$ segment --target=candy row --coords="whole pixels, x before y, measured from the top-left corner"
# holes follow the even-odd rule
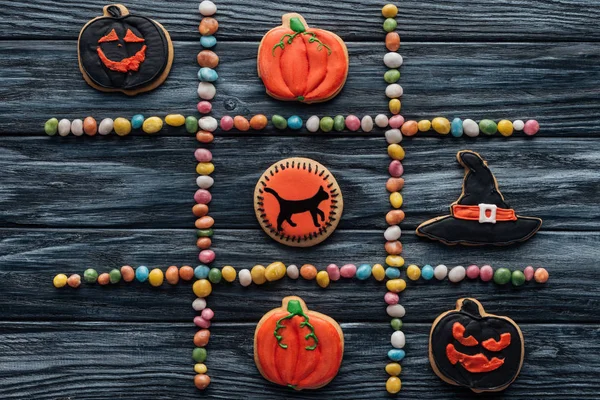
[[[489,265],[485,265],[481,267],[474,265],[470,265],[466,268],[462,266],[456,266],[450,269],[441,263],[434,268],[430,265],[426,265],[422,267],[415,265],[409,265],[406,270],[407,278],[412,281],[416,281],[422,278],[426,281],[428,281],[435,277],[438,280],[445,280],[447,277],[450,282],[456,283],[468,278],[473,280],[478,278],[484,282],[493,281],[499,285],[504,285],[510,282],[514,286],[522,286],[525,282],[533,280],[538,283],[546,283],[549,278],[549,274],[545,268],[539,268],[535,269],[531,266],[527,266],[523,271],[517,269],[511,272],[508,268],[499,268],[495,270]]]
[[[532,119],[525,122],[521,120],[516,120],[512,121],[505,119],[496,122],[490,119],[482,119],[478,123],[471,119],[465,119],[455,118],[450,122],[447,118],[441,117],[437,117],[432,120],[419,120],[421,121],[410,120],[405,122],[402,118],[401,133],[405,136],[413,136],[419,132],[427,132],[432,130],[442,135],[450,134],[454,137],[460,137],[464,135],[471,137],[476,137],[482,134],[487,136],[491,136],[499,133],[505,137],[512,136],[515,131],[522,131],[528,136],[532,136],[539,132],[540,127],[538,122]]]
[[[59,134],[59,136],[65,137],[72,133],[75,137],[84,135],[93,136],[97,134],[104,136],[114,132],[119,136],[126,136],[130,134],[133,129],[139,129],[148,134],[157,134],[163,127],[163,121],[160,117],[154,116],[146,118],[141,114],[136,114],[130,120],[123,117],[119,117],[115,119],[107,118],[102,119],[99,124],[93,117],[89,116],[82,120],[77,118],[73,120],[52,118],[45,122],[44,130],[47,135],[52,136]],[[196,133],[200,123],[207,123],[204,121],[198,121],[197,117],[191,116],[186,117],[180,114],[169,114],[164,119],[164,123],[170,126],[176,127],[185,126],[188,133]]]

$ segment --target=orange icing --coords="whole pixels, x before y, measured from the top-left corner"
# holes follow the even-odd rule
[[[472,336],[464,337],[465,330],[466,330],[464,326],[459,322],[454,322],[452,329],[453,337],[460,343],[465,346],[475,346],[480,343]]]
[[[136,54],[130,57],[122,59],[121,61],[113,61],[108,59],[100,47],[97,48],[97,52],[99,57],[105,66],[111,70],[124,73],[131,71],[138,71],[141,63],[145,61],[145,54],[147,46],[145,44]]]
[[[482,346],[487,350],[497,352],[502,350],[509,346],[511,342],[511,333],[502,333],[500,337],[500,341],[496,341],[495,339],[489,339],[482,342]]]
[[[468,355],[456,350],[453,344],[448,344],[446,348],[446,354],[449,361],[454,365],[458,363],[469,372],[474,373],[482,373],[494,371],[504,364],[504,359],[500,359],[494,356],[490,361],[484,354],[480,353],[473,355]]]

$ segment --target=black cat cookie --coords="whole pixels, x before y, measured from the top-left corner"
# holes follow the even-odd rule
[[[524,341],[522,333],[517,324],[510,318],[486,313],[480,302],[471,298],[462,298],[457,301],[455,310],[448,311],[442,314],[434,321],[429,337],[429,360],[434,371],[441,379],[450,384],[466,387],[477,393],[501,391],[508,387],[518,376],[524,359]]]
[[[316,161],[305,158],[288,158],[274,164],[263,173],[256,186],[254,196],[254,207],[257,218],[264,231],[273,239],[285,245],[297,247],[308,247],[319,243],[326,239],[337,227],[343,211],[343,200],[341,190],[334,177],[325,167]]]
[[[89,85],[101,91],[111,92],[119,91],[129,95],[133,95],[152,90],[162,84],[169,74],[173,60],[173,47],[169,34],[161,24],[149,18],[130,14],[127,8],[120,4],[113,4],[103,7],[103,16],[92,19],[81,30],[78,42],[78,54],[79,66],[84,78]]]
[[[499,191],[497,182],[484,159],[477,153],[470,150],[458,151],[456,158],[465,169],[462,194],[457,201],[450,205],[450,215],[441,216],[424,222],[417,227],[416,234],[433,240],[437,240],[449,245],[461,244],[468,245],[508,245],[527,240],[537,232],[541,226],[542,220],[538,218],[519,216],[505,201],[503,196]]]

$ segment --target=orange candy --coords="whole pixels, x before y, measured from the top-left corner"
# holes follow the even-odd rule
[[[418,125],[417,121],[416,121],[410,120],[412,121],[407,121],[403,124],[401,128],[401,132],[406,136],[411,136],[415,135],[418,131]]]
[[[202,238],[198,238],[197,243],[196,242],[198,248],[203,249],[209,249],[212,243],[211,239],[208,237],[200,237]]]
[[[209,35],[213,35],[218,29],[218,21],[214,18],[210,17],[206,17],[201,20],[199,27],[199,31],[201,35],[205,36]]]
[[[128,265],[124,265],[126,266],[122,266],[120,270],[122,277],[125,282],[132,282],[135,278],[135,273],[134,269],[130,266]]]
[[[179,270],[177,266],[172,266],[168,267],[165,273],[165,276],[168,283],[172,285],[176,285],[179,281]]]
[[[97,123],[95,119],[93,117],[89,116],[84,119],[83,124],[83,129],[86,135],[92,136],[96,135],[97,131]]]
[[[194,337],[193,341],[195,346],[199,347],[203,347],[207,345],[209,341],[210,335],[210,331],[207,329],[200,329],[194,336]]]
[[[99,275],[97,279],[97,283],[100,285],[107,285],[110,281],[110,277],[108,273],[103,273]]]
[[[250,128],[250,124],[248,120],[245,117],[241,116],[235,116],[234,119],[234,126],[237,130],[242,131],[248,131]]]
[[[402,210],[396,209],[398,210],[393,210],[389,211],[386,215],[386,222],[390,225],[397,225],[404,220],[405,216],[405,214]]]
[[[195,221],[195,227],[198,229],[207,229],[211,228],[214,224],[214,220],[212,217],[208,216],[203,216]]]
[[[255,130],[260,130],[264,129],[267,126],[268,122],[266,115],[259,114],[254,116],[253,116],[250,121],[250,127]]]
[[[197,204],[193,206],[192,210],[194,215],[198,217],[202,217],[206,215],[207,215],[208,211],[209,210],[207,205],[203,204]]]
[[[385,247],[386,252],[390,255],[398,255],[402,253],[402,249],[403,249],[402,245],[400,241],[390,241],[386,242]]]
[[[308,280],[312,280],[316,278],[317,274],[317,270],[315,266],[308,264],[306,264],[302,266],[300,270],[300,274],[304,279]]]
[[[182,280],[186,281],[190,281],[194,276],[194,269],[190,266],[182,266],[179,270],[179,275]]]
[[[537,283],[545,283],[547,282],[549,278],[549,274],[546,269],[542,268],[538,268],[535,272],[534,274],[534,278]]]
[[[386,189],[390,192],[396,192],[401,191],[404,185],[404,179],[402,178],[396,178],[392,177],[390,178],[389,178],[386,184]]]
[[[209,386],[210,382],[210,378],[208,375],[204,374],[196,374],[194,378],[194,383],[196,387],[200,390],[204,390],[205,389]]]
[[[205,131],[201,130],[196,133],[196,138],[199,142],[207,144],[213,142],[214,138],[213,134],[212,133]]]
[[[73,288],[77,288],[80,286],[81,282],[81,276],[77,274],[72,274],[74,275],[69,276],[67,280],[67,284],[71,287]]]
[[[400,37],[398,33],[396,32],[388,32],[386,36],[385,41],[386,47],[389,51],[393,52],[397,51],[400,47]]]

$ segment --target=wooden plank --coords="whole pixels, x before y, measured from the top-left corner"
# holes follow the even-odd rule
[[[184,228],[193,227],[194,218],[191,212],[196,176],[193,155],[197,142],[191,137],[116,138],[94,138],[0,137],[0,167],[4,172],[0,177],[0,223],[5,226],[56,227],[95,227]],[[600,167],[597,140],[535,137],[505,140],[430,138],[407,139],[403,142],[407,155],[404,161],[406,183],[403,193],[407,218],[403,226],[410,230],[431,217],[447,214],[449,205],[460,195],[463,170],[455,160],[456,151],[467,148],[478,151],[488,160],[507,200],[520,214],[541,217],[544,221],[543,229],[598,230],[600,213],[596,203],[596,194],[600,179],[597,172]],[[390,208],[385,188],[388,160],[385,141],[380,134],[367,137],[282,136],[275,138],[251,136],[218,136],[212,148],[216,167],[211,208],[217,228],[259,228],[253,211],[252,194],[258,177],[273,163],[286,157],[303,156],[316,159],[326,165],[338,179],[345,199],[345,208],[340,227],[344,229],[386,229],[384,215]]]
[[[595,26],[600,14],[593,0],[573,0],[540,2],[533,0],[478,0],[469,2],[468,13],[462,2],[456,0],[440,3],[433,0],[420,1],[410,0],[399,3],[400,11],[398,18],[400,33],[409,40],[482,40],[497,41],[520,40],[599,40],[600,34]],[[256,7],[232,0],[218,1],[218,19],[221,26],[217,36],[220,40],[246,40],[257,41],[271,28],[279,24],[281,15],[287,12],[301,12],[310,25],[334,31],[346,40],[372,40],[383,32],[381,28],[383,20],[380,10],[384,2],[345,1],[342,6],[334,2],[325,2],[310,0],[300,3],[287,0],[275,2],[259,2]],[[106,1],[91,0],[84,3],[71,0],[62,1],[59,8],[52,0],[39,0],[35,2],[1,0],[4,16],[0,34],[1,39],[75,39],[84,23],[101,13]],[[165,3],[148,0],[133,0],[126,3],[131,12],[155,18],[163,24],[177,40],[197,40],[199,18],[197,4],[178,0]]]
[[[259,375],[252,358],[254,324],[213,324],[206,363],[211,379],[211,386],[201,394],[194,388],[191,354],[194,328],[191,324],[107,324],[82,322],[72,323],[20,323],[0,323],[0,396],[4,399],[34,398],[39,399],[113,397],[121,399],[148,398],[174,399],[221,398],[243,398],[252,397],[264,399],[287,398],[299,399],[318,398],[386,399],[384,366],[391,330],[387,324],[342,324],[345,337],[345,355],[339,374],[329,385],[317,392],[296,392],[267,382]],[[522,371],[517,380],[502,394],[502,398],[520,399],[525,398],[564,399],[576,393],[579,400],[596,398],[600,386],[596,377],[600,370],[598,325],[540,325],[520,324],[525,339],[526,353]],[[434,374],[427,359],[428,324],[405,324],[407,358],[402,363],[402,398],[442,399],[472,396],[469,391],[445,384]],[[565,373],[557,374],[557,362]]]
[[[1,319],[9,320],[36,320],[182,321],[192,321],[194,313],[190,305],[194,298],[189,282],[173,287],[166,284],[157,289],[145,284],[119,284],[117,288],[85,285],[79,289],[56,290],[50,283],[56,273],[83,273],[85,268],[93,267],[104,273],[126,264],[165,268],[170,265],[197,265],[193,230],[28,230],[2,229],[0,233],[0,281],[3,289],[0,298]],[[523,268],[527,265],[546,267],[552,276],[545,286],[531,282],[522,287],[501,287],[492,283],[465,281],[459,284],[433,281],[411,282],[401,298],[408,312],[405,320],[411,322],[429,322],[459,297],[472,296],[494,305],[523,322],[596,322],[600,299],[596,287],[600,274],[596,264],[600,256],[600,233],[542,232],[524,245],[510,248],[451,248],[417,239],[412,233],[404,231],[403,240],[407,264],[444,264],[448,266],[490,263],[494,267]],[[367,282],[353,281],[334,282],[325,290],[306,280],[293,281],[287,278],[275,283],[243,288],[237,283],[216,285],[209,299],[210,306],[216,311],[216,322],[234,322],[258,320],[267,304],[278,301],[285,295],[301,295],[314,309],[329,314],[334,312],[341,322],[365,321],[378,322],[387,320],[383,298],[386,286],[371,279]],[[307,250],[286,248],[266,238],[263,233],[255,230],[216,230],[214,245],[218,266],[231,265],[239,269],[280,260],[287,264],[311,263],[322,269],[331,264],[384,262],[382,232],[339,230],[321,245]]]
[[[598,131],[590,128],[596,124],[596,111],[600,106],[596,83],[600,78],[600,47],[587,43],[419,43],[405,43],[401,51],[405,59],[400,83],[404,86],[403,113],[407,119],[431,118],[442,115],[452,118],[534,118],[540,120],[542,136],[598,136]],[[0,41],[0,50],[12,56],[0,59],[1,98],[6,99],[0,113],[0,132],[21,135],[43,135],[43,122],[50,117],[83,118],[91,113],[97,118],[124,116],[129,117],[136,113],[165,115],[169,113],[197,114],[197,69],[194,56],[200,49],[197,43],[175,42],[175,63],[169,79],[160,89],[131,99],[119,94],[102,93],[90,88],[82,79],[78,70],[75,42]],[[321,116],[354,113],[360,116],[387,112],[387,99],[384,94],[385,84],[382,77],[386,69],[381,61],[385,50],[382,41],[376,43],[353,43],[349,44],[350,72],[345,88],[334,100],[317,106],[284,103],[270,98],[256,73],[256,43],[233,42],[216,48],[222,62],[219,68],[218,92],[214,102],[214,115],[239,114],[248,116],[259,113],[289,115],[293,112],[305,119],[314,113]],[[182,127],[162,130],[161,135],[187,135]],[[30,118],[24,116],[24,110],[37,110]],[[273,135],[275,129],[269,128],[262,134]]]

